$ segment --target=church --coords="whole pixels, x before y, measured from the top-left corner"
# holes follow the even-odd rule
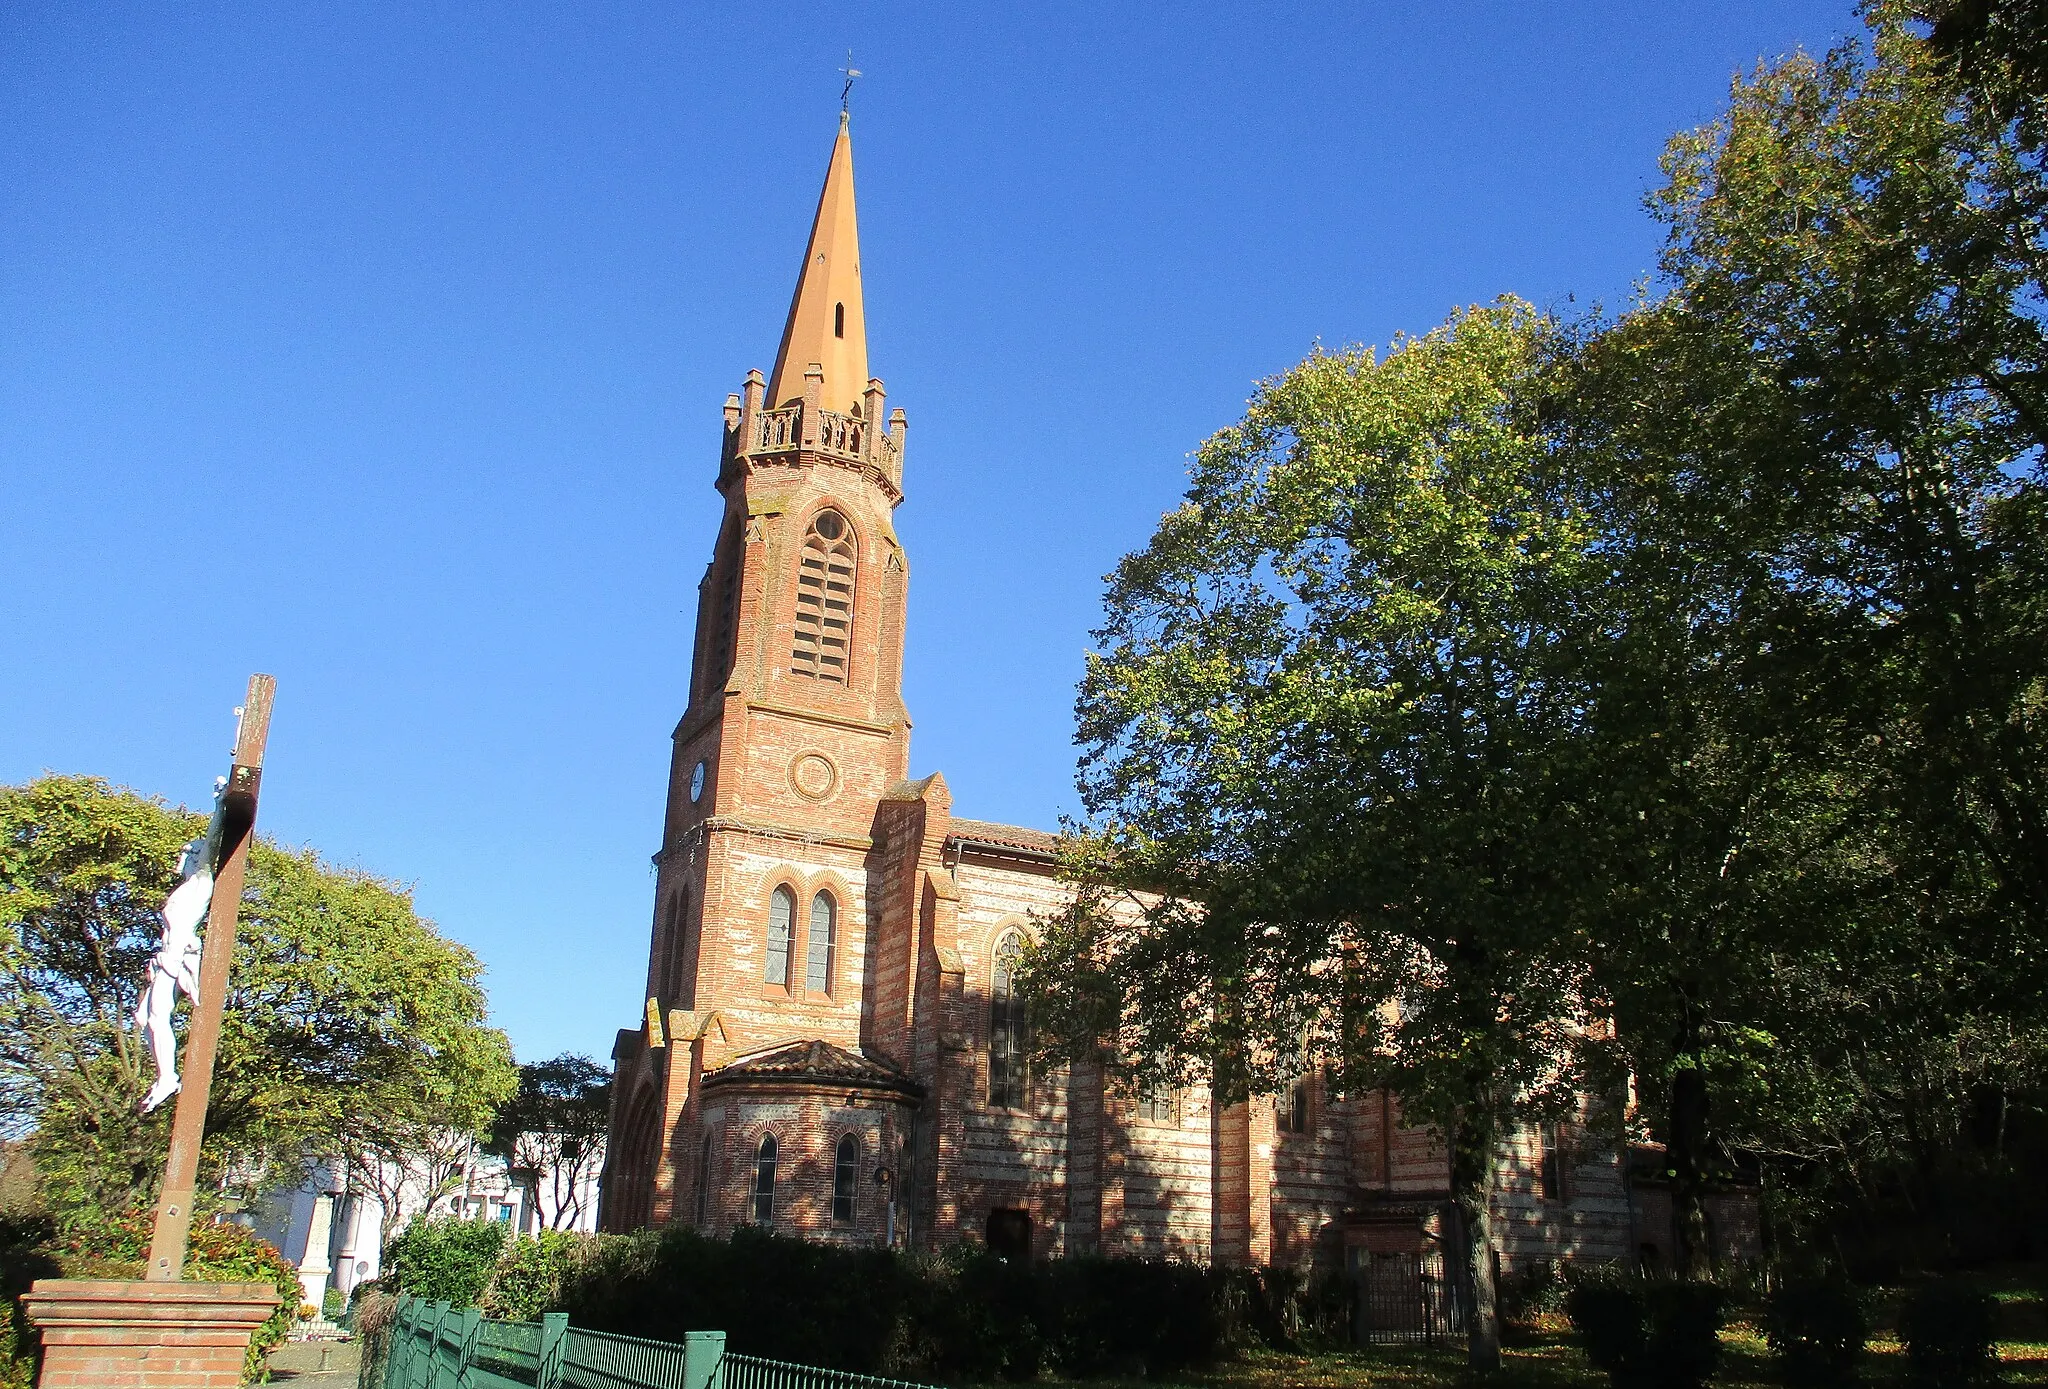
[[[1384,1093],[1335,1097],[1311,1074],[1285,1094],[1218,1106],[1199,1088],[1134,1093],[1094,1064],[1035,1070],[1010,979],[1025,940],[1066,901],[1050,833],[956,816],[942,775],[913,776],[901,682],[911,566],[891,522],[916,474],[906,463],[907,419],[869,370],[849,126],[843,113],[772,371],[752,371],[725,404],[715,482],[725,506],[699,590],[692,679],[674,738],[641,1017],[618,1035],[601,1225],[612,1232],[678,1224],[721,1235],[747,1222],[823,1241],[924,1249],[967,1239],[1025,1258],[1084,1253],[1171,1256],[1217,1262],[1355,1265],[1368,1254],[1422,1254],[1438,1230],[1449,1191],[1446,1153]],[[1658,1238],[1616,1148],[1562,1124],[1518,1135],[1494,1218],[1504,1266],[1544,1258],[1629,1259]]]

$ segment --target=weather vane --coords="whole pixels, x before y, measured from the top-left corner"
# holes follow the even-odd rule
[[[861,71],[853,67],[853,56],[849,48],[846,66],[840,70],[846,79],[842,92],[842,113],[847,112],[849,108],[850,94],[854,80],[859,78],[863,75]]]

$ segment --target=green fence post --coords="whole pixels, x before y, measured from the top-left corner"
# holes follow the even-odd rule
[[[724,1331],[691,1331],[685,1333],[684,1343],[685,1355],[682,1389],[719,1389],[726,1336]]]
[[[482,1315],[478,1309],[470,1308],[457,1311],[455,1331],[457,1339],[454,1383],[458,1389],[472,1389],[471,1373]]]
[[[443,1330],[450,1311],[449,1303],[444,1300],[436,1300],[430,1307],[431,1326],[426,1367],[427,1372],[422,1389],[446,1389],[442,1372],[442,1360]]]
[[[389,1330],[389,1350],[381,1389],[411,1389],[420,1304],[417,1298],[401,1293],[392,1326]]]
[[[535,1389],[560,1389],[563,1377],[568,1315],[564,1312],[550,1312],[542,1315],[540,1348]]]

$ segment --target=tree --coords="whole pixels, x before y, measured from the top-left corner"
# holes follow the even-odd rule
[[[2047,644],[2034,574],[2040,573],[2042,452],[2048,445],[2048,340],[2043,324],[2048,250],[2040,153],[2011,122],[1983,121],[1944,61],[1886,5],[1874,10],[1869,51],[1848,43],[1821,59],[1791,58],[1737,83],[1723,121],[1675,139],[1665,159],[1669,182],[1652,203],[1672,227],[1664,264],[1673,284],[1670,307],[1701,330],[1742,344],[1790,400],[1810,450],[1790,477],[1759,466],[1722,478],[1724,494],[1743,484],[1791,486],[1797,503],[1775,553],[1815,602],[1832,604],[1842,618],[1817,656],[1863,674],[1864,719],[1891,834],[1932,885],[1960,852],[1993,874],[1992,915],[2048,940],[2048,776],[2040,715]]]
[[[1873,6],[1869,42],[1771,64],[1735,84],[1726,117],[1672,141],[1654,209],[1669,222],[1668,294],[1596,337],[1568,396],[1579,469],[1600,478],[1600,523],[1617,575],[1589,613],[1590,785],[1601,785],[1608,894],[1592,957],[1639,1075],[1667,1080],[1649,1105],[1667,1136],[1679,1249],[1694,1270],[1703,1262],[1698,1195],[1715,1122],[1734,1141],[1872,1192],[1881,1172],[1926,1171],[1955,1140],[1973,1089],[2025,1085],[2040,1074],[2038,969],[2048,938],[2043,710],[2048,708],[2042,461],[2045,390],[2040,109],[2017,75],[2039,59],[2040,24],[2018,5],[1940,6],[1929,42],[1901,5]]]
[[[1070,1054],[1103,1044],[1143,1075],[1182,1066],[1205,1070],[1221,1100],[1276,1085],[1305,1063],[1340,1066],[1346,1085],[1386,1083],[1447,1141],[1463,1257],[1477,1295],[1474,1365],[1498,1363],[1491,1280],[1489,1203],[1507,1130],[1562,1105],[1575,1077],[1583,982],[1567,940],[1581,881],[1563,770],[1584,695],[1554,661],[1573,592],[1597,570],[1590,532],[1570,484],[1553,469],[1543,416],[1564,334],[1525,305],[1503,300],[1390,350],[1318,354],[1260,387],[1243,422],[1204,443],[1185,502],[1115,571],[1079,701],[1082,794],[1093,832],[1074,864],[1093,890],[1044,936],[1026,971],[1041,1039]]]
[[[574,1228],[583,1212],[583,1195],[602,1162],[609,1119],[610,1074],[588,1056],[566,1053],[550,1060],[520,1065],[518,1091],[499,1111],[488,1132],[484,1150],[504,1157],[515,1176],[524,1173],[532,1185],[537,1208],[545,1207],[549,1229]],[[539,1201],[541,1181],[547,1181],[549,1201]]]
[[[214,1174],[256,1163],[286,1169],[423,1125],[478,1132],[515,1080],[507,1039],[487,1024],[479,962],[417,915],[405,891],[361,871],[329,869],[309,850],[288,851],[260,838],[253,846],[208,1116],[205,1160]],[[177,846],[203,829],[203,819],[91,778],[50,776],[0,791],[0,1103],[15,1132],[29,1132],[49,1198],[68,1212],[106,1211],[149,1200],[160,1177],[170,1107],[146,1117],[137,1112],[149,1069],[130,1016],[161,926],[156,913],[170,885]]]

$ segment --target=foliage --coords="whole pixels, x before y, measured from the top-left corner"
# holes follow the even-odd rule
[[[56,1232],[54,1224],[47,1216],[32,1212],[0,1211],[0,1389],[31,1389],[36,1377],[37,1351],[35,1334],[22,1315],[17,1300],[39,1278],[61,1276],[63,1270],[51,1253]]]
[[[1450,1147],[1464,1254],[1480,1293],[1474,1364],[1490,1363],[1489,1201],[1506,1132],[1567,1106],[1576,1076],[1583,975],[1567,950],[1583,840],[1563,757],[1584,695],[1556,663],[1567,596],[1599,570],[1572,480],[1554,471],[1543,418],[1563,335],[1525,305],[1504,299],[1386,352],[1319,353],[1261,387],[1243,421],[1203,444],[1185,501],[1115,573],[1079,700],[1082,795],[1092,820],[1068,865],[1085,886],[1076,910],[1047,927],[1024,972],[1041,1043],[1075,1057],[1103,1051],[1142,1080],[1199,1073],[1225,1100],[1275,1088],[1306,1064],[1331,1063],[1347,1086],[1390,1085],[1409,1120],[1436,1126]]]
[[[1959,1281],[1947,1280],[1926,1285],[1908,1297],[1900,1315],[1900,1335],[1905,1344],[1908,1364],[1915,1382],[1926,1385],[1961,1385],[1986,1382],[1997,1375],[1995,1305],[1990,1295]]]
[[[1203,444],[1184,503],[1113,573],[1078,709],[1085,824],[1069,855],[1081,900],[1044,932],[1025,979],[1042,1044],[1146,1080],[1201,1076],[1226,1100],[1273,1089],[1304,1064],[1335,1063],[1345,1087],[1386,1084],[1448,1143],[1465,1250],[1484,1248],[1493,1156],[1505,1132],[1633,1072],[1665,1161],[1682,1272],[1708,1272],[1704,1191],[1746,1156],[1767,1158],[1787,1239],[1818,1239],[1851,1203],[1920,1210],[2014,1172],[2048,1062],[2048,537],[2048,208],[2038,15],[2006,0],[1873,4],[1864,39],[1762,65],[1735,81],[1722,118],[1672,140],[1651,208],[1669,227],[1659,296],[1614,319],[1559,325],[1511,303],[1465,313],[1388,353],[1319,354],[1261,387],[1242,422]],[[1489,1292],[1484,1259],[1472,1259],[1483,1365]],[[1996,1137],[1964,1141],[1986,1100],[1997,1102]]]
[[[360,871],[328,868],[309,850],[286,851],[260,839],[253,846],[207,1119],[207,1174],[269,1160],[272,1178],[311,1152],[409,1136],[425,1127],[478,1131],[515,1081],[507,1041],[486,1023],[478,960],[417,916],[405,891]],[[91,778],[49,776],[0,790],[0,1115],[18,1132],[35,1125],[33,1145],[47,1200],[69,1219],[146,1202],[159,1180],[171,1109],[139,1115],[150,1066],[130,1017],[161,927],[157,913],[170,886],[178,846],[204,828],[200,818]]]
[[[1863,1293],[1842,1279],[1788,1278],[1769,1292],[1766,1313],[1766,1340],[1787,1385],[1834,1389],[1854,1384],[1870,1332],[1870,1318]]]
[[[381,1283],[391,1292],[407,1294],[430,1301],[442,1300],[458,1306],[478,1306],[506,1246],[509,1228],[504,1222],[443,1217],[431,1218],[417,1217],[386,1245]]]
[[[1723,1291],[1710,1283],[1652,1280],[1634,1277],[1606,1277],[1578,1281],[1566,1296],[1566,1311],[1591,1364],[1608,1375],[1616,1389],[1696,1389],[1710,1378],[1719,1353],[1718,1333],[1722,1318]]]
[[[1029,1380],[1046,1371],[1069,1377],[1171,1374],[1213,1363],[1255,1330],[1255,1324],[1316,1324],[1317,1309],[1289,1304],[1310,1294],[1307,1282],[1176,1262],[1085,1258],[1018,1263],[963,1244],[927,1256],[822,1245],[744,1228],[725,1241],[679,1229],[583,1240],[585,1251],[563,1278],[558,1308],[578,1327],[657,1338],[672,1337],[684,1326],[722,1326],[735,1352],[869,1373],[932,1379]],[[1264,1311],[1246,1315],[1263,1297]]]
[[[1523,1265],[1501,1279],[1499,1290],[1500,1315],[1505,1322],[1525,1322],[1543,1314],[1562,1311],[1570,1287],[1565,1272],[1558,1264],[1547,1261],[1534,1261]]]
[[[574,1232],[551,1230],[534,1235],[520,1235],[508,1241],[499,1255],[478,1305],[489,1316],[512,1321],[531,1321],[559,1303],[565,1279],[570,1278],[590,1249],[589,1240]]]
[[[2010,79],[2040,59],[2039,28],[2007,5],[1932,5],[1933,43],[1906,5],[1875,3],[1866,40],[1765,65],[1735,83],[1723,118],[1672,141],[1653,209],[1669,223],[1666,297],[1592,337],[1563,412],[1600,494],[1617,580],[1588,607],[1589,654],[1601,671],[1591,768],[1624,794],[1601,825],[1615,897],[1599,920],[1597,967],[1636,1073],[1669,1081],[1651,1113],[1668,1140],[1681,1249],[1697,1242],[1697,1192],[1719,1147],[1708,1128],[1771,1155],[1828,1201],[1898,1189],[1921,1207],[1977,1093],[2026,1094],[2048,1058],[2038,978],[2048,941],[2048,558],[2042,464],[2048,434],[2041,113]]]
[[[363,1389],[383,1389],[383,1373],[388,1364],[398,1299],[384,1290],[376,1280],[357,1284],[351,1293],[351,1335],[359,1347],[359,1383]]]
[[[536,1203],[548,1212],[551,1229],[575,1228],[583,1209],[583,1195],[589,1180],[603,1163],[604,1144],[609,1122],[610,1072],[587,1056],[566,1053],[550,1060],[520,1065],[517,1091],[496,1114],[486,1136],[485,1150],[504,1157],[515,1174],[522,1174],[532,1183],[537,1198],[543,1174],[549,1185],[549,1201]]]

